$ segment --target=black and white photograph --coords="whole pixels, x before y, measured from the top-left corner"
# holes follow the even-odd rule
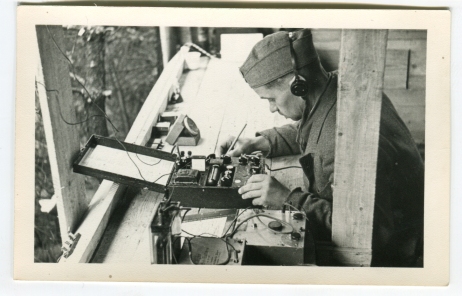
[[[435,151],[444,140],[450,126],[439,120],[441,141],[437,140],[438,133],[428,130],[435,104],[428,95],[440,91],[442,103],[449,100],[444,88],[447,68],[430,64],[431,28],[421,22],[383,25],[383,15],[370,15],[381,23],[377,26],[323,25],[317,22],[268,21],[273,11],[260,17],[266,21],[244,22],[243,18],[258,15],[252,10],[243,10],[237,26],[229,21],[237,13],[218,9],[203,11],[204,19],[178,23],[176,15],[198,14],[200,9],[151,8],[151,16],[158,15],[160,20],[148,24],[133,22],[111,22],[110,10],[105,21],[98,22],[90,12],[88,22],[48,20],[40,10],[38,23],[28,22],[28,33],[19,37],[28,39],[28,82],[32,82],[35,99],[34,128],[34,152],[33,197],[30,188],[17,206],[28,206],[16,219],[29,215],[21,226],[28,234],[14,232],[32,257],[15,265],[15,273],[24,278],[34,278],[25,266],[44,266],[54,271],[77,264],[85,269],[104,273],[104,279],[146,281],[149,272],[138,278],[129,272],[139,267],[154,273],[174,274],[183,270],[197,274],[198,278],[185,281],[230,282],[209,277],[215,272],[244,272],[256,267],[268,270],[288,270],[301,274],[291,280],[284,276],[274,283],[296,283],[303,275],[331,268],[340,273],[351,271],[379,276],[388,270],[403,274],[429,275],[435,266],[447,266],[447,229],[440,232],[443,261],[438,264],[432,258],[437,232],[428,222],[448,210],[435,208],[427,196],[435,191],[427,180],[437,172],[443,185],[450,179],[447,171],[435,165]],[[440,187],[441,206],[449,202],[448,189]],[[273,280],[247,277],[245,283],[269,283]],[[439,18],[446,25],[447,15],[435,13],[433,23]],[[222,21],[210,21],[210,16],[226,15]],[[32,143],[29,125],[23,137]],[[441,83],[431,89],[438,72]],[[31,11],[25,9],[20,17],[25,18]],[[445,271],[435,281],[444,281]],[[442,165],[448,155],[441,154]],[[287,12],[287,18],[299,12]],[[442,217],[442,227],[449,227]]]

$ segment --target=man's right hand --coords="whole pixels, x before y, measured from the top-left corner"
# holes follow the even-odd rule
[[[227,153],[228,150],[235,138],[234,136],[230,136],[224,141],[220,143],[218,154],[221,155],[227,154],[233,157],[241,156],[239,155],[244,154],[249,154],[255,151],[260,151],[265,154],[270,150],[270,144],[268,140],[261,136],[253,138],[239,138],[235,145],[233,149]]]

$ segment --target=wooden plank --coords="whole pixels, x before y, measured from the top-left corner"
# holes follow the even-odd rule
[[[426,88],[426,75],[410,75],[409,78],[408,85],[408,89],[413,90],[425,90]]]
[[[332,245],[330,242],[325,242],[317,241],[316,244],[316,264],[320,266],[353,266],[366,267],[370,266],[370,260],[372,252],[371,249],[345,248]]]
[[[121,185],[105,180],[104,180],[93,197],[88,210],[87,215],[77,231],[81,234],[81,238],[72,255],[69,258],[59,261],[65,263],[79,263],[89,262],[102,236],[107,225],[112,212],[119,200],[125,192],[126,186]],[[183,71],[184,63],[184,54],[190,49],[183,47],[180,51],[165,68],[158,81],[148,96],[125,140],[125,141],[139,145],[145,145],[151,134],[152,125],[156,122],[160,113],[164,110],[171,93],[172,85]],[[161,198],[164,194],[154,194],[153,199]]]
[[[194,120],[201,132],[201,138],[198,145],[185,147],[185,150],[192,151],[193,155],[206,155],[214,152],[217,143],[219,132],[226,107],[222,102],[227,102],[232,94],[231,91],[232,86],[227,83],[227,75],[222,75],[222,73],[227,73],[227,66],[228,64],[218,59],[212,59],[209,63],[200,88],[195,101],[185,113]]]
[[[385,94],[389,97],[398,113],[410,131],[412,136],[417,143],[425,143],[425,97],[426,91],[423,89],[409,89],[407,90],[385,90]]]
[[[407,89],[409,90],[403,89],[398,90],[390,89],[386,89],[384,92],[390,99],[395,106],[425,106],[425,90],[419,89],[415,90]]]
[[[396,108],[398,113],[405,123],[409,130],[416,143],[425,143],[425,106],[401,106],[397,105]]]
[[[340,42],[341,36],[341,29],[312,29],[313,41],[315,43],[319,42],[332,41],[336,41]]]
[[[408,50],[400,49],[391,49],[387,51],[387,55],[385,73],[385,80],[384,87],[387,89],[406,89],[407,74],[408,66]],[[339,50],[333,49],[321,49],[323,48],[317,50],[323,66],[327,71],[332,71],[338,69],[339,57]],[[420,62],[420,60],[417,60],[416,63]]]
[[[372,249],[372,229],[373,223],[376,174],[381,104],[386,53],[387,30],[343,30],[342,35],[342,45],[340,53],[340,62],[337,110],[337,126],[335,160],[333,209],[332,224],[332,241],[336,246],[352,248],[367,249]]]
[[[413,39],[411,40],[388,40],[388,50],[393,49],[400,50],[398,49],[405,50],[411,50],[410,61],[409,76],[418,75],[426,75],[426,63],[427,43],[427,39]]]
[[[408,60],[409,50],[387,50],[386,57],[384,84],[384,89],[406,89],[407,84],[408,66]]]
[[[164,71],[149,94],[132,127],[125,141],[131,143],[140,144],[138,145],[144,144],[148,141],[151,135],[152,126],[157,122],[159,114],[164,111],[173,92],[172,85],[176,84],[183,71],[185,55],[190,49],[187,47],[182,47],[180,51],[167,65],[164,69]]]
[[[177,35],[174,31],[174,28],[169,27],[165,27],[161,26],[163,27],[159,27],[159,32],[161,47],[162,55],[162,59],[164,67],[167,65],[171,58],[175,55],[176,49],[176,45],[178,44]]]
[[[145,233],[149,228],[160,201],[159,194],[148,190],[143,190],[140,192],[133,190],[128,190],[124,198],[124,204],[121,204],[113,214],[104,235],[91,263],[115,263],[132,262],[132,258],[135,257],[137,248]]]
[[[72,173],[72,161],[80,149],[79,138],[79,131],[76,125],[65,124],[77,122],[73,101],[68,62],[58,48],[64,48],[64,34],[61,26],[37,26],[36,30],[41,63],[41,68],[38,72],[37,84],[49,156],[55,196],[57,197],[57,206],[61,236],[63,240],[67,239],[67,231],[75,232],[88,205],[86,201],[84,177]]]
[[[400,40],[405,39],[403,40],[422,39],[427,39],[427,30],[389,30],[388,40]]]
[[[339,50],[335,50],[329,49],[330,50],[324,49],[321,49],[317,50],[322,65],[326,71],[333,71],[338,69],[339,57]]]
[[[340,40],[335,40],[331,41],[324,41],[314,42],[314,45],[317,51],[322,50],[329,50],[338,51],[340,48]]]

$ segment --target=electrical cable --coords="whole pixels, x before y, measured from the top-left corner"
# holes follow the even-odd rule
[[[256,214],[246,218],[238,224],[231,234],[230,233],[229,237],[232,237],[240,226],[241,226],[247,221],[256,217],[264,217],[272,219],[279,222],[284,225],[287,226],[288,226],[292,229],[290,231],[286,231],[282,232],[283,231],[277,231],[277,233],[284,234],[288,234],[294,232],[295,230],[293,226],[285,221],[282,220],[265,214]]]
[[[191,47],[191,46],[195,48],[200,52],[206,55],[210,58],[215,58],[215,56],[214,56],[199,46],[191,42],[187,42],[186,44],[185,42],[185,46]]]
[[[222,236],[222,237],[226,237],[228,232],[231,228],[235,226],[238,219],[244,212],[253,207],[251,206],[248,207],[238,214],[231,223],[227,230],[226,230]]]
[[[63,116],[59,102],[59,99],[57,99],[58,108],[59,110],[61,119],[68,125],[78,125],[88,121],[94,117],[103,117],[109,122],[111,126],[114,130],[114,136],[115,140],[121,145],[127,154],[127,155],[138,171],[139,174],[143,180],[148,181],[143,175],[139,167],[131,157],[128,151],[125,146],[115,135],[119,131],[116,127],[112,122],[108,116],[95,102],[95,100],[90,93],[83,83],[78,79],[75,73],[75,67],[71,60],[67,56],[62,50],[57,43],[46,24],[47,31],[53,42],[56,47],[62,55],[68,62],[71,66],[72,74],[75,79],[82,87],[90,98],[90,103],[96,107],[103,115],[93,115],[89,116],[88,113],[86,119],[80,122],[72,123],[67,121]],[[150,164],[145,162],[140,159],[137,153],[135,153],[138,159],[143,163],[147,165],[151,166],[159,164],[161,160],[154,164]],[[57,92],[59,97],[59,90],[48,90],[44,84],[38,81],[39,84],[43,85],[46,91],[53,91]],[[159,180],[163,175],[151,183],[154,183]]]
[[[303,167],[297,166],[290,166],[274,169],[270,169],[268,165],[266,163],[265,166],[267,169],[268,170],[272,172],[283,170],[291,168],[297,168],[301,169]]]
[[[185,211],[182,218],[181,222],[183,222],[187,213],[192,209],[190,208],[185,208]]]
[[[216,265],[224,265],[228,264],[231,258],[230,249],[229,251],[229,247],[230,245],[233,250],[233,251],[237,253],[237,251],[233,245],[227,241],[227,239],[222,238],[215,236],[214,237],[212,234],[208,234],[212,236],[208,237],[200,236],[203,234],[199,235],[194,235],[182,230],[182,231],[187,233],[194,236],[193,237],[181,236],[181,235],[177,237],[182,237],[188,242],[189,252],[189,257],[191,262],[195,265],[197,265],[192,259],[192,253],[193,251],[191,241],[196,238],[210,238],[219,239],[225,243],[226,249],[228,256],[227,255],[227,260]]]
[[[90,120],[91,118],[96,117],[106,117],[103,115],[91,115],[91,116],[87,114],[86,119],[78,122],[70,122],[64,118],[59,101],[59,99],[56,100],[58,105],[59,114],[61,118],[66,124],[71,125],[79,125],[84,123]],[[36,83],[42,85],[47,92],[56,92],[57,94],[58,97],[59,95],[59,90],[53,89],[47,89],[45,85],[39,81],[36,81]]]
[[[305,209],[301,208],[300,210],[291,204],[287,203],[284,203],[284,205],[286,205],[292,208],[301,213],[308,222],[309,222],[309,220],[306,213]]]

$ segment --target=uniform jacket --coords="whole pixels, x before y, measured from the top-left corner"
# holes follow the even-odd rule
[[[372,266],[414,266],[417,255],[422,252],[424,173],[424,165],[409,131],[397,113],[387,96],[383,95],[381,114],[376,186],[376,193],[373,230],[373,240],[372,247],[373,253]],[[277,127],[257,133],[269,140],[271,146],[268,157],[296,154],[303,154],[299,160],[304,172],[305,189],[294,189],[287,199],[290,203],[306,210],[316,240],[331,240],[334,165],[336,121],[337,73],[329,73],[329,79],[325,89],[310,112],[306,107],[302,118],[298,123]]]

